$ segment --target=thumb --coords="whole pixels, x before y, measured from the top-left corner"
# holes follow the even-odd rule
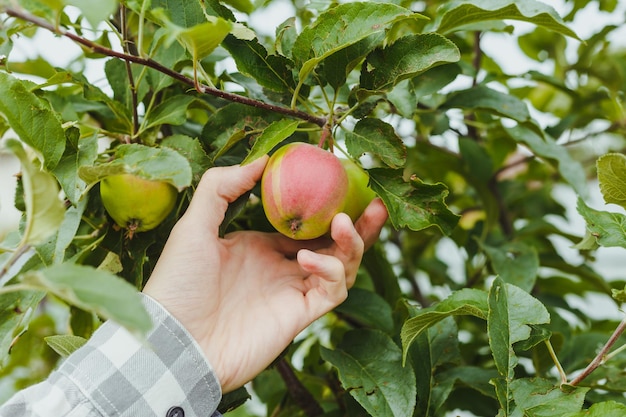
[[[196,225],[207,229],[216,236],[229,204],[246,192],[253,188],[260,179],[268,159],[266,155],[245,166],[237,165],[211,168],[204,173],[193,196],[185,217],[191,217]]]

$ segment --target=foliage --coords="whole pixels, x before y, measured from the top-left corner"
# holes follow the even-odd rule
[[[533,0],[337,2],[135,0],[79,1],[4,1],[0,7],[0,134],[6,136],[2,146],[22,162],[14,204],[23,214],[19,227],[0,243],[0,374],[8,393],[44,378],[59,359],[81,345],[103,319],[113,318],[138,333],[148,324],[136,294],[149,275],[173,224],[185,209],[201,174],[211,166],[248,162],[289,141],[320,143],[363,163],[370,177],[370,185],[389,209],[390,221],[379,242],[365,255],[357,282],[346,302],[302,334],[281,358],[244,389],[225,396],[221,408],[234,416],[257,415],[246,400],[250,394],[273,416],[441,416],[461,410],[481,416],[534,416],[623,415],[626,406],[622,333],[626,324],[614,319],[626,297],[626,281],[604,277],[594,259],[603,246],[626,249],[626,165],[622,100],[626,87],[626,54],[608,39],[619,25],[609,25],[581,40],[569,24],[589,7],[612,13],[617,1],[569,0],[563,17],[545,3]],[[128,238],[107,216],[99,199],[98,184],[104,176],[128,172],[172,183],[180,192],[176,209],[157,229]],[[81,46],[84,54],[65,70],[39,57],[14,60],[14,39],[33,36],[40,31],[52,32]],[[520,52],[541,71],[512,72],[497,64],[504,57],[487,53],[494,36],[513,37],[514,22],[522,22],[530,29],[517,38]],[[234,203],[221,230],[251,229],[272,231],[256,199]],[[245,21],[272,6],[292,9],[294,15],[273,27],[254,27]],[[567,190],[588,227],[573,231],[563,229],[571,214],[553,190]],[[609,318],[579,307],[590,297],[599,299]],[[102,80],[88,79],[80,64],[100,63]],[[595,207],[590,196],[598,189],[609,207]]]

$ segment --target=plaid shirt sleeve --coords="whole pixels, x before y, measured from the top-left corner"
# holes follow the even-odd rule
[[[153,320],[153,329],[148,333],[147,341],[142,342],[114,322],[105,322],[86,344],[69,356],[47,380],[19,392],[0,408],[0,417],[27,417],[196,417],[221,416],[216,410],[221,398],[221,387],[213,371],[196,342],[180,323],[159,304],[144,294],[142,299]]]

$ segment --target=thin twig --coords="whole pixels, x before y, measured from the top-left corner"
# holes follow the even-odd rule
[[[138,104],[137,89],[135,83],[130,61],[124,60],[128,77],[131,96],[132,115],[133,125],[133,130],[132,135],[134,138],[139,130]],[[128,35],[126,9],[125,5],[121,5],[120,10],[121,31],[122,39],[122,45],[124,52],[130,55],[130,49],[128,46],[129,40]]]
[[[596,369],[604,363],[609,352],[612,347],[626,329],[626,317],[620,323],[611,336],[607,342],[589,365],[585,368],[581,374],[580,374],[569,383],[569,385],[575,386],[579,384],[582,380],[588,376]]]
[[[4,264],[0,270],[0,281],[1,283],[4,276],[17,261],[21,256],[30,250],[31,246],[27,244],[23,244],[18,247],[11,255],[7,262]]]
[[[23,11],[8,6],[4,11],[7,15],[24,20],[52,32],[57,35],[66,37],[88,48],[93,52],[120,59],[148,67],[160,72],[182,83],[195,88],[194,78],[190,78],[167,67],[154,60],[121,52],[105,47],[73,33],[55,27],[47,21]],[[310,122],[322,127],[327,123],[327,118],[313,115],[300,110],[290,108],[267,103],[236,94],[224,91],[205,85],[201,85],[202,92],[225,100],[259,108]]]
[[[297,377],[290,364],[286,360],[285,358],[281,358],[276,364],[276,368],[284,381],[291,396],[295,402],[305,413],[309,417],[316,417],[325,413],[317,401]]]

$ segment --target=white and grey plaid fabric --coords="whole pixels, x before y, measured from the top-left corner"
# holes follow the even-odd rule
[[[0,417],[98,417],[122,416],[145,417],[196,417],[220,416],[216,409],[221,397],[221,388],[213,371],[196,342],[177,320],[173,317],[159,304],[143,294],[144,303],[153,319],[154,326],[143,343],[116,323],[110,322],[103,324],[86,344],[67,358],[55,372],[45,381],[19,392],[0,408]]]

